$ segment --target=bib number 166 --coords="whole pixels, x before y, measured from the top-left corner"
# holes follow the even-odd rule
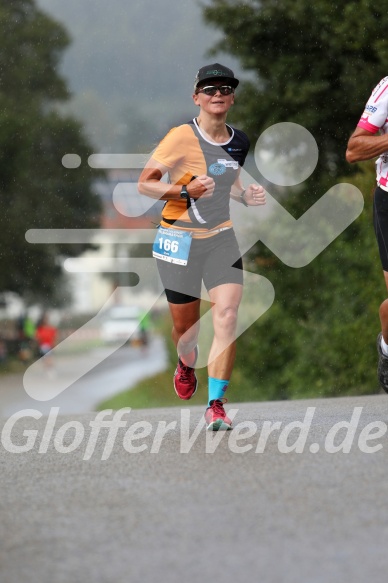
[[[167,238],[161,237],[160,236],[158,240],[159,242],[159,248],[162,250],[173,253],[177,253],[179,249],[179,242],[175,240],[171,240]]]
[[[155,239],[153,247],[153,256],[159,259],[180,265],[187,266],[189,252],[191,244],[191,233],[175,229],[168,229],[159,227],[159,231]]]

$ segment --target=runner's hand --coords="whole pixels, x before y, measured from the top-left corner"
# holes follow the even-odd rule
[[[255,184],[250,184],[245,191],[244,198],[246,202],[249,206],[257,206],[266,204],[266,194],[264,189],[262,186]]]
[[[195,199],[202,198],[210,198],[214,192],[215,184],[214,180],[210,177],[206,175],[201,175],[197,177],[187,185],[187,190],[191,198]]]

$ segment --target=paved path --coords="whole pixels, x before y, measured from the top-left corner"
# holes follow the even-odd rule
[[[107,440],[108,429],[101,429],[93,450],[93,431],[88,423],[96,421],[96,414],[60,416],[42,439],[48,418],[18,420],[10,434],[13,444],[26,444],[25,429],[38,429],[34,449],[24,453],[11,453],[2,447],[0,454],[1,530],[3,543],[0,555],[0,579],[2,583],[143,583],[165,581],[169,583],[206,581],[280,583],[361,583],[386,580],[388,569],[387,543],[388,539],[388,435],[384,430],[388,423],[388,398],[384,394],[369,397],[231,405],[238,408],[233,431],[225,433],[213,453],[205,453],[211,446],[210,438],[221,436],[201,430],[190,448],[185,437],[185,415],[190,414],[190,436],[202,418],[203,407],[140,410],[120,413],[126,425],[118,430],[116,439]],[[303,453],[284,452],[301,434],[295,428],[285,442],[286,425],[304,420],[308,406],[313,414]],[[337,422],[350,421],[352,414],[355,433],[349,453],[325,451],[340,444],[348,434],[343,427],[331,446],[327,435]],[[374,454],[361,451],[358,442],[368,424],[378,422],[373,431],[381,431],[373,440],[360,439],[361,448],[382,445]],[[261,445],[262,453],[256,453],[259,436],[268,424],[277,422],[278,426]],[[238,423],[249,420],[250,437],[238,441]],[[172,423],[165,437],[160,439],[163,423]],[[237,447],[252,445],[246,453],[238,452]],[[131,434],[137,428],[138,440],[131,440]],[[76,447],[71,453],[60,453],[61,449],[71,448]],[[144,448],[136,454],[130,448]],[[3,442],[8,442],[3,428]]]
[[[32,408],[37,409],[47,415],[52,407],[60,407],[60,414],[72,414],[85,413],[96,410],[97,405],[102,401],[134,385],[144,378],[155,375],[166,368],[167,357],[164,340],[157,336],[152,338],[150,346],[146,348],[126,346],[109,355],[112,349],[101,347],[79,355],[59,357],[55,360],[55,376],[50,375],[41,365],[39,381],[43,396],[46,390],[48,395],[51,388],[64,381],[77,370],[83,370],[89,364],[99,363],[91,371],[84,375],[56,398],[45,401],[38,401],[30,397],[23,388],[23,375],[19,374],[0,376],[0,416],[6,417],[21,409]]]

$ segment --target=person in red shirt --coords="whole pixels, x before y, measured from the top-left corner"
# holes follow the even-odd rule
[[[53,366],[52,356],[48,353],[55,347],[57,336],[57,329],[49,323],[47,316],[43,315],[40,321],[37,326],[35,333],[35,338],[38,344],[38,346],[40,357],[44,359],[43,362],[48,368],[52,370]]]

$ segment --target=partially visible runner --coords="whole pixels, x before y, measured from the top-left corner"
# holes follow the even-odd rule
[[[172,337],[178,352],[178,362],[174,377],[174,389],[181,399],[188,400],[195,394],[198,384],[195,372],[195,366],[198,354],[198,340],[202,281],[207,289],[212,307],[214,335],[208,359],[208,405],[205,414],[208,430],[231,429],[231,422],[224,410],[225,394],[232,372],[235,359],[237,314],[243,291],[242,261],[230,217],[230,197],[246,206],[265,205],[265,191],[260,185],[252,184],[244,188],[239,175],[249,149],[249,141],[245,133],[226,124],[227,113],[234,102],[234,92],[239,83],[232,70],[216,62],[200,68],[195,79],[193,99],[199,110],[198,117],[170,130],[154,151],[139,179],[139,192],[152,198],[166,201],[153,250],[173,321]],[[168,184],[160,181],[167,173],[169,178]]]
[[[346,155],[347,162],[353,163],[378,157],[376,163],[377,185],[374,195],[374,225],[385,282],[388,290],[388,77],[384,77],[372,92],[356,129],[349,140]],[[381,388],[388,393],[388,298],[382,302],[379,311],[381,326],[381,330],[377,338],[378,364],[378,379]]]

